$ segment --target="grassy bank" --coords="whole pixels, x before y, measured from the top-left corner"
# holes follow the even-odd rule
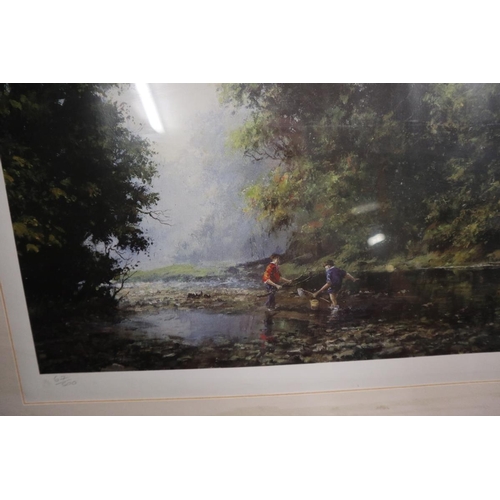
[[[162,281],[166,281],[178,279],[198,279],[212,277],[218,277],[224,275],[224,270],[216,267],[211,267],[201,268],[186,264],[179,265],[173,265],[151,270],[143,271],[137,271],[130,277],[129,281],[134,282],[143,281],[141,282]]]

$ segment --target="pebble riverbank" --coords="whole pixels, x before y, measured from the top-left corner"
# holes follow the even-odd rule
[[[403,288],[392,295],[361,290],[347,291],[341,297],[341,311],[333,315],[322,301],[319,311],[311,310],[309,300],[298,295],[296,288],[284,288],[277,293],[278,310],[271,313],[264,308],[263,288],[244,288],[233,285],[194,283],[136,283],[120,291],[120,315],[114,322],[79,325],[69,335],[44,340],[37,347],[41,373],[182,369],[254,366],[333,362],[500,351],[500,324],[496,310],[448,309],[438,302],[426,302]]]

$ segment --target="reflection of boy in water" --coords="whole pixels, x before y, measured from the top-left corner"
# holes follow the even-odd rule
[[[335,311],[339,309],[337,298],[342,286],[343,279],[346,278],[354,282],[360,279],[355,278],[344,270],[334,266],[334,262],[331,260],[327,260],[324,264],[326,272],[326,284],[319,290],[312,295],[316,297],[325,290],[327,289],[332,303],[329,307]]]
[[[271,254],[271,263],[267,267],[263,276],[262,280],[265,284],[268,292],[268,298],[265,305],[270,310],[275,309],[275,292],[283,287],[279,284],[281,280],[282,281],[289,284],[291,281],[282,277],[281,277],[279,269],[280,258],[280,254]]]

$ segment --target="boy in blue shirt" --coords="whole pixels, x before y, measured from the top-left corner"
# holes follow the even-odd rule
[[[316,298],[321,293],[327,289],[332,305],[329,307],[335,311],[339,310],[337,299],[338,294],[342,286],[343,279],[346,278],[354,282],[359,280],[359,278],[355,278],[344,270],[336,267],[335,266],[333,260],[327,260],[324,264],[326,275],[326,284],[319,290],[312,295]]]

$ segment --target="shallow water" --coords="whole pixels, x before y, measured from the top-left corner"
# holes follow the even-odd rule
[[[167,310],[152,314],[139,314],[121,322],[120,326],[132,337],[136,333],[143,335],[150,339],[174,338],[179,337],[192,343],[198,343],[209,338],[221,337],[229,339],[238,339],[254,335],[258,332],[261,325],[261,316],[253,314],[242,314],[236,315],[216,314],[198,311],[183,311]]]
[[[194,309],[200,302],[188,301],[180,308],[174,302],[164,303],[149,300],[153,305],[142,306],[117,324],[96,329],[84,338],[67,336],[55,342],[41,344],[38,351],[41,373],[124,370],[153,370],[232,367],[331,362],[500,351],[500,307],[499,294],[500,270],[433,270],[407,273],[359,273],[360,281],[355,283],[346,282],[340,301],[342,308],[338,314],[332,314],[327,310],[312,311],[308,309],[309,300],[290,297],[288,291],[277,297],[278,304],[284,306],[275,314],[267,313],[262,303],[250,311],[228,307],[223,312],[209,309],[208,302],[203,302],[204,309]],[[198,280],[195,288],[192,282],[138,284],[135,288],[135,301],[157,296],[157,289],[182,290],[176,297],[185,297],[185,292],[202,289],[216,297],[221,282]],[[237,278],[230,281],[237,294],[245,292],[244,281]],[[318,288],[313,282],[308,288]]]
[[[499,351],[500,347],[500,333],[498,322],[477,324],[460,315],[439,319],[409,314],[409,308],[397,314],[390,310],[376,314],[362,315],[356,310],[346,309],[334,314],[325,311],[281,311],[274,315],[257,311],[245,314],[214,314],[207,311],[163,311],[156,314],[139,314],[121,323],[117,336],[128,339],[130,343],[116,362],[126,364],[131,364],[137,369],[170,369],[270,365],[376,359]]]
[[[318,325],[336,324],[340,321],[354,325],[371,321],[419,323],[422,318],[436,324],[443,321],[461,324],[487,325],[495,321],[500,312],[500,268],[479,269],[469,268],[450,269],[429,269],[401,272],[369,272],[357,274],[361,281],[354,283],[346,281],[340,301],[345,306],[340,314],[332,317],[323,312],[308,315],[304,308],[298,315],[296,311],[283,311],[272,321],[273,325],[280,324],[280,328],[304,331],[311,319]],[[254,336],[269,326],[269,318],[262,310],[239,314],[220,314],[206,310],[160,310],[154,313],[140,313],[123,321],[120,325],[129,332],[138,332],[157,339],[177,336],[192,342],[199,342],[208,338],[219,337],[239,339],[243,337]],[[260,284],[236,276],[218,280],[174,281],[139,284],[150,289],[163,289],[192,291],[197,286],[215,296],[222,285],[226,288],[260,287]],[[317,276],[308,285],[312,290],[322,285],[321,276]]]
[[[259,311],[245,314],[220,314],[203,311],[190,310],[176,311],[168,310],[155,313],[138,314],[123,321],[119,324],[119,333],[129,338],[138,338],[145,340],[180,339],[184,344],[197,345],[213,341],[245,342],[260,339],[262,335],[272,335],[277,333],[298,332],[305,332],[313,325],[317,327],[329,324],[338,319],[328,315],[316,313],[312,314],[294,314],[286,311],[273,315]]]
[[[206,278],[196,278],[180,280],[174,279],[162,280],[143,282],[130,282],[125,284],[123,288],[128,289],[144,286],[159,289],[168,289],[184,291],[185,290],[195,290],[199,289],[208,290],[216,290],[220,287],[231,289],[241,288],[248,289],[262,289],[261,281],[253,279],[244,278],[236,276],[227,276],[219,278],[214,277]]]

